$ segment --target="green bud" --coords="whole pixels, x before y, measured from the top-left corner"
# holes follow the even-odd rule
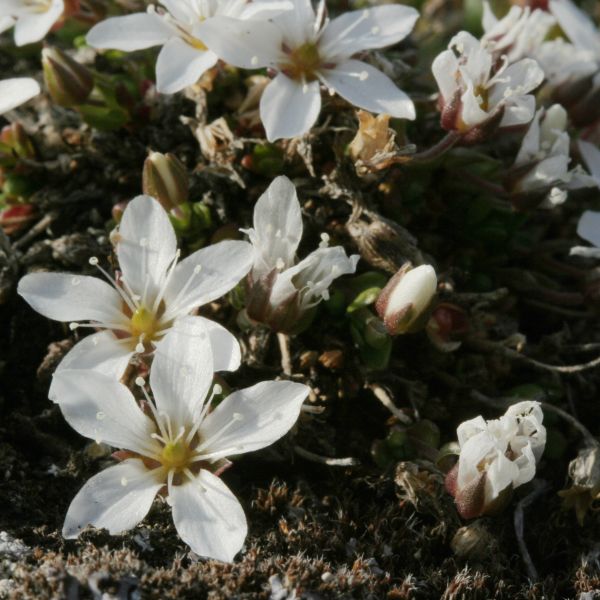
[[[86,102],[94,87],[94,80],[92,72],[59,49],[50,47],[42,49],[42,61],[45,83],[54,102],[63,107],[71,107],[80,105]]]
[[[172,211],[188,201],[189,178],[186,167],[174,154],[164,154],[157,152],[152,152],[145,161],[143,171],[143,192],[157,199],[168,212]]]

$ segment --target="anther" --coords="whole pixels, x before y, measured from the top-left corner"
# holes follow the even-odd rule
[[[144,387],[145,385],[145,381],[143,377],[139,376],[135,379],[136,386],[137,385],[140,387]]]
[[[99,260],[97,257],[93,256],[89,258],[89,264],[93,266],[97,266],[99,262]]]

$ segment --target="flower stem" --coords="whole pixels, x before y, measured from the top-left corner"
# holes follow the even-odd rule
[[[412,156],[412,162],[428,162],[436,159],[440,157],[453,147],[463,136],[459,133],[455,131],[450,131],[438,143],[426,150],[417,153]]]
[[[290,339],[288,335],[283,333],[277,333],[277,338],[279,345],[281,357],[281,364],[284,374],[288,376],[292,376],[292,362],[290,352]]]

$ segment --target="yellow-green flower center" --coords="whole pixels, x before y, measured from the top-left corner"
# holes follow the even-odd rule
[[[190,456],[191,452],[189,447],[183,440],[178,440],[174,442],[170,442],[164,446],[160,458],[161,462],[165,468],[170,469],[181,470],[187,466],[190,460]]]
[[[139,306],[130,318],[131,334],[136,338],[144,334],[144,341],[151,341],[156,333],[159,329],[159,324],[154,313],[143,306]]]
[[[303,80],[309,82],[317,79],[316,73],[322,65],[321,59],[317,45],[312,42],[308,42],[288,52],[288,62],[282,65],[281,69],[289,78]]]

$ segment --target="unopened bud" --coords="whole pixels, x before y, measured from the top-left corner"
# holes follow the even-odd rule
[[[390,335],[396,335],[416,331],[425,325],[424,319],[436,293],[437,287],[437,279],[435,271],[431,265],[422,265],[413,269],[411,264],[407,262],[389,281],[378,297],[375,307],[387,330]]]
[[[85,103],[94,88],[94,79],[91,71],[76,61],[60,49],[47,47],[42,50],[42,62],[45,82],[52,99],[59,105],[65,107],[77,106]]]
[[[11,168],[13,166],[22,158],[35,158],[35,150],[31,141],[24,128],[18,121],[2,128],[0,135],[0,166]]]
[[[143,189],[144,193],[156,198],[168,212],[187,202],[188,198],[189,178],[187,170],[183,163],[174,155],[169,153],[165,154],[157,152],[152,152],[145,161],[143,171]]]
[[[490,552],[490,545],[494,543],[493,538],[480,519],[458,529],[450,542],[451,549],[457,557],[470,559],[481,558]]]
[[[465,310],[456,305],[448,303],[440,303],[433,311],[426,327],[426,332],[431,342],[442,352],[451,352],[459,348],[461,344],[460,338],[469,331],[469,324]]]

